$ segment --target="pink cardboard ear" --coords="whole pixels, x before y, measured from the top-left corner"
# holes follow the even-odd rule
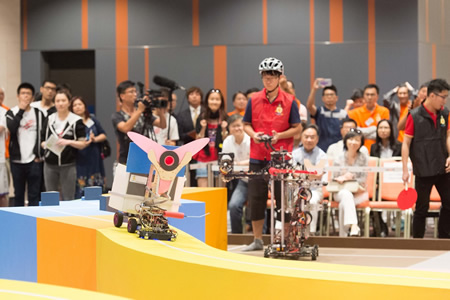
[[[167,149],[150,139],[149,138],[135,132],[129,132],[127,133],[131,140],[140,148],[147,153],[152,149],[155,153],[156,158],[159,160],[160,157]]]
[[[192,156],[198,152],[202,149],[209,143],[209,139],[207,138],[200,138],[202,139],[195,140],[174,150],[174,151],[178,156],[181,160],[183,158],[186,152],[190,152]]]

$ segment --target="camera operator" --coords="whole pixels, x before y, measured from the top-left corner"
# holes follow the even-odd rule
[[[117,94],[121,103],[121,110],[112,114],[112,121],[120,147],[119,150],[119,163],[126,164],[128,153],[130,140],[126,134],[130,131],[137,132],[150,138],[156,141],[155,132],[154,134],[153,126],[157,126],[160,128],[166,128],[166,121],[163,110],[160,108],[155,108],[154,112],[159,118],[155,117],[152,113],[149,101],[147,97],[144,97],[138,101],[136,107],[137,91],[134,82],[128,80],[120,83],[117,87]]]

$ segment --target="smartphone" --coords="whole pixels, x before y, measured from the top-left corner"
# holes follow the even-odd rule
[[[330,78],[324,78],[320,80],[319,83],[320,87],[324,88],[325,87],[331,86],[332,84],[332,79]]]

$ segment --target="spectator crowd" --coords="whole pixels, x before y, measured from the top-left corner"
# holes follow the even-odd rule
[[[418,197],[413,225],[413,237],[423,238],[431,188],[435,185],[440,195],[442,203],[439,225],[439,238],[450,238],[450,160],[449,112],[445,105],[450,87],[444,79],[435,79],[422,85],[416,89],[407,82],[398,84],[380,98],[380,89],[374,82],[355,89],[345,102],[345,107],[338,107],[338,89],[328,78],[316,78],[305,101],[299,99],[293,82],[285,76],[283,63],[275,58],[265,58],[258,67],[264,89],[250,88],[246,91],[236,91],[232,97],[233,107],[226,109],[226,100],[222,91],[216,87],[205,92],[195,85],[186,90],[186,102],[177,103],[176,95],[163,88],[158,96],[139,95],[134,82],[128,80],[120,83],[116,91],[121,107],[111,118],[119,146],[117,158],[119,163],[126,164],[130,141],[126,132],[133,131],[145,135],[161,144],[173,146],[186,144],[196,139],[207,137],[210,142],[194,156],[191,164],[199,164],[191,173],[191,186],[206,187],[208,183],[206,163],[217,162],[220,153],[234,153],[235,164],[249,167],[249,171],[260,171],[270,162],[270,152],[261,141],[261,135],[271,135],[273,147],[291,150],[294,164],[304,165],[306,160],[314,165],[323,163],[343,167],[341,172],[317,174],[316,179],[337,181],[340,185],[348,181],[356,181],[360,187],[356,190],[342,189],[335,193],[333,199],[338,202],[339,236],[356,236],[360,234],[355,206],[368,198],[365,172],[348,172],[345,167],[352,166],[367,167],[370,156],[381,158],[402,157],[404,182],[409,181],[408,158],[412,161]],[[4,106],[5,90],[0,87],[0,206],[25,206],[27,197],[29,206],[38,205],[41,191],[60,191],[62,201],[83,197],[84,187],[101,186],[106,190],[106,181],[103,161],[108,137],[100,122],[90,113],[83,96],[73,95],[68,85],[58,85],[54,80],[44,80],[37,94],[31,83],[21,83],[16,90],[17,105],[11,108]],[[262,235],[267,227],[266,209],[268,196],[267,182],[263,178],[234,180],[228,183],[231,233],[253,232],[255,239],[245,250],[262,250]],[[310,227],[311,235],[318,229],[318,211],[324,196],[321,188],[312,190],[310,205],[312,220]],[[280,187],[277,183],[274,188],[276,201],[280,201]],[[8,199],[11,179],[15,198]],[[182,106],[177,114],[172,113],[177,104]],[[315,100],[317,92],[321,93],[321,102]],[[383,224],[386,217],[378,216]]]

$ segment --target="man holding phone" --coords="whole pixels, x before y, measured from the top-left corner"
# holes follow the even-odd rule
[[[314,118],[317,126],[319,127],[319,141],[318,145],[325,153],[329,146],[341,140],[340,126],[343,119],[347,118],[347,112],[343,109],[337,108],[336,104],[338,100],[337,90],[330,78],[317,78],[313,84],[308,98],[306,106],[312,118]],[[316,91],[322,87],[322,100],[324,105],[320,107],[316,106],[315,101]]]

